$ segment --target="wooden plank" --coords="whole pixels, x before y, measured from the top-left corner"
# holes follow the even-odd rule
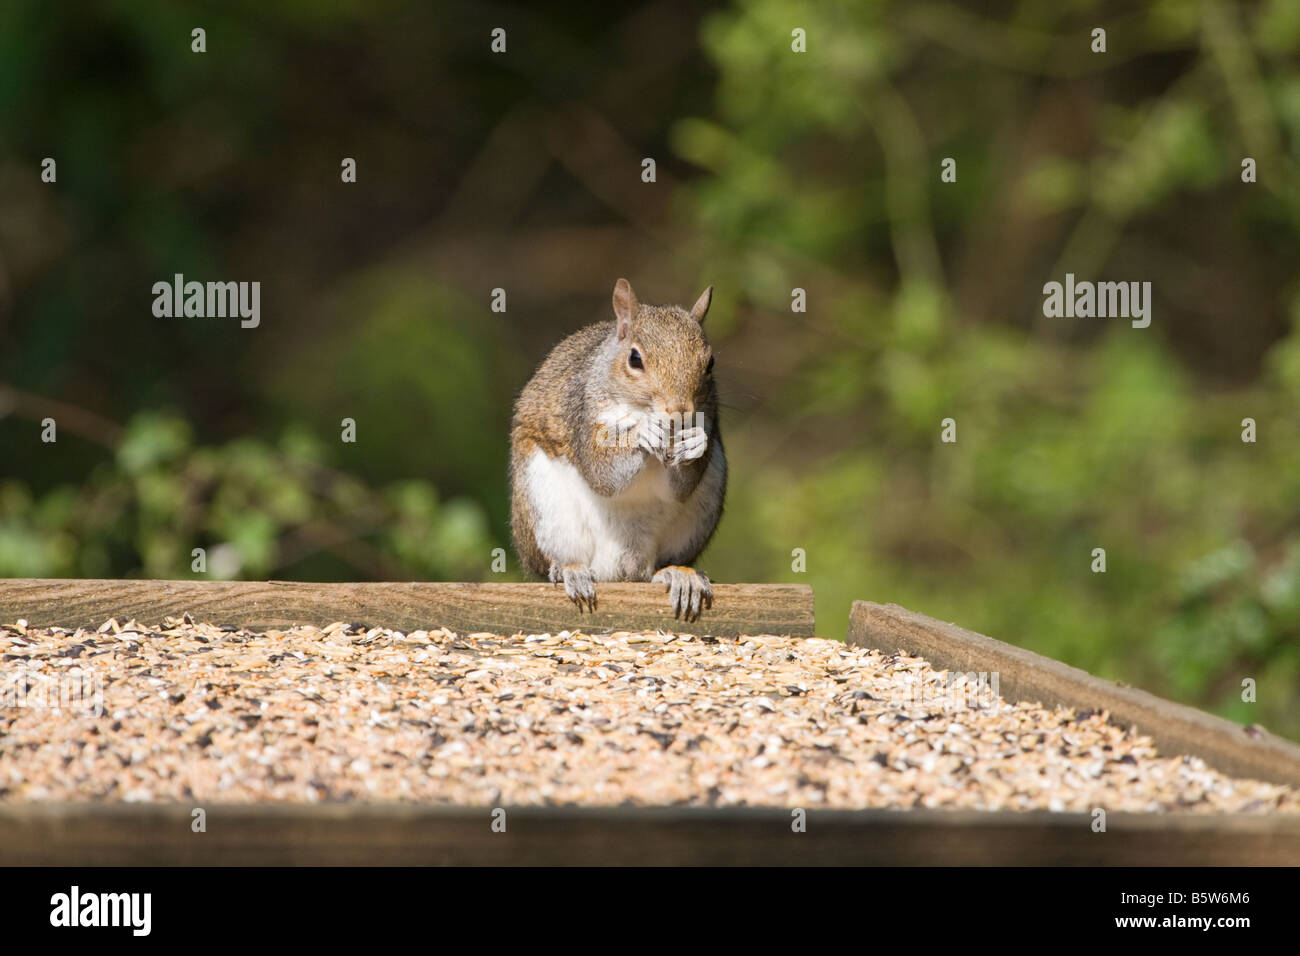
[[[128,580],[0,579],[0,622],[26,619],[34,626],[80,626],[101,623],[111,617],[157,623],[165,617],[190,613],[196,620],[261,629],[307,624],[322,626],[335,621],[356,622],[408,630],[443,626],[458,632],[535,633],[579,629],[589,631],[662,629],[729,637],[741,634],[783,634],[806,637],[814,635],[814,598],[810,586],[789,584],[714,584],[714,604],[698,621],[687,623],[674,618],[662,584],[598,584],[596,612],[580,614],[561,587],[551,584],[394,582],[370,583],[236,582]]]
[[[1107,710],[1114,722],[1151,736],[1162,755],[1193,754],[1225,774],[1300,787],[1300,746],[1253,726],[1248,728],[1185,705],[1174,703],[1127,685],[1098,678],[1082,670],[1032,652],[896,606],[859,601],[852,605],[847,642],[891,652],[900,650],[926,658],[935,668],[965,673],[980,672],[998,675],[998,691],[1008,702],[1036,701],[1048,706]]]
[[[492,809],[373,804],[208,806],[204,833],[192,832],[192,808],[176,804],[0,804],[0,866],[293,865],[674,865],[1300,865],[1300,818],[1246,814],[1240,816],[1109,814],[1106,833],[1093,832],[1091,814],[907,810],[807,811],[806,832],[792,833],[790,810],[778,808],[506,808],[504,833],[492,830]]]

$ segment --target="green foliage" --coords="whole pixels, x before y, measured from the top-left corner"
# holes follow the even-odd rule
[[[326,446],[301,429],[289,429],[277,444],[246,438],[215,447],[195,445],[188,424],[172,414],[141,413],[131,421],[111,461],[105,461],[78,487],[58,487],[37,499],[17,480],[0,483],[0,576],[261,579],[271,577],[479,579],[488,572],[492,544],[482,507],[467,498],[442,501],[432,483],[409,480],[374,489],[326,464]],[[207,551],[207,571],[198,575],[191,570],[193,548]]]
[[[527,369],[517,362],[497,328],[478,320],[482,307],[408,272],[383,268],[348,283],[331,309],[342,318],[328,334],[314,335],[300,346],[297,362],[274,370],[267,384],[281,418],[307,420],[323,433],[335,429],[344,414],[358,422],[358,441],[339,454],[350,472],[380,480],[397,473],[430,478],[436,487],[474,493],[494,517],[504,517],[506,444],[509,405]]]

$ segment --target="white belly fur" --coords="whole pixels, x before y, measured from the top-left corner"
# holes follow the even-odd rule
[[[707,494],[720,483],[725,465],[720,448],[715,446],[708,469],[693,494],[681,503],[673,499],[665,466],[653,457],[620,495],[606,498],[593,491],[573,464],[535,449],[525,468],[525,485],[535,519],[534,534],[539,550],[562,565],[572,564],[592,567],[597,580],[648,580],[663,555],[680,552],[694,538],[709,509]]]

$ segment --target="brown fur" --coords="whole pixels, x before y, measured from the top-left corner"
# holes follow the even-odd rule
[[[687,415],[703,412],[710,443],[701,457],[669,468],[672,492],[679,501],[688,498],[704,475],[716,447],[721,448],[716,384],[706,369],[712,353],[700,321],[708,307],[711,290],[706,291],[692,312],[677,306],[640,305],[629,285],[621,281],[615,292],[616,319],[585,327],[562,340],[546,357],[517,399],[511,432],[511,522],[515,546],[524,565],[536,575],[547,576],[552,561],[538,549],[533,530],[536,520],[522,487],[522,468],[535,449],[572,461],[592,489],[604,496],[616,495],[634,475],[645,453],[637,448],[603,447],[597,440],[597,416],[618,403]],[[689,554],[661,555],[665,563],[689,565],[709,541],[721,512],[720,499],[708,527],[700,528]],[[628,354],[631,348],[638,348],[645,370],[639,375],[628,368]]]

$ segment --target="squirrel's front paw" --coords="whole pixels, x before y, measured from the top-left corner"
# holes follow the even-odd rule
[[[655,583],[664,583],[670,594],[670,601],[675,617],[680,617],[687,621],[697,620],[703,610],[712,607],[713,593],[710,580],[705,574],[689,567],[669,565],[659,570],[651,580]]]
[[[577,565],[567,565],[562,567],[553,561],[548,573],[552,583],[563,583],[566,594],[577,606],[580,613],[585,610],[594,612],[596,607],[595,578],[593,568]]]
[[[637,425],[637,433],[638,447],[653,456],[663,459],[670,450],[671,438],[671,421],[664,416],[653,414],[649,414],[641,417]]]
[[[675,434],[670,464],[680,464],[687,461],[695,460],[703,455],[708,445],[708,436],[703,427],[697,426],[679,431]]]

